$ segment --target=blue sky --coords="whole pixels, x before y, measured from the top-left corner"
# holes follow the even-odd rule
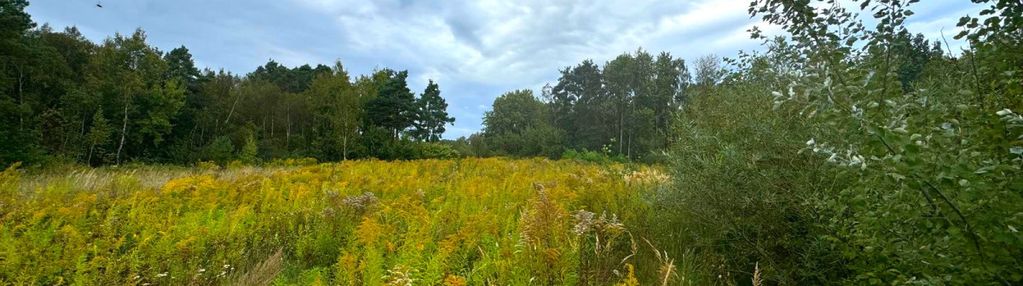
[[[366,74],[377,68],[407,69],[410,73],[410,88],[421,93],[429,79],[437,80],[456,122],[443,137],[466,136],[480,129],[483,114],[497,96],[509,90],[526,88],[537,90],[546,83],[557,80],[558,69],[590,58],[601,64],[623,52],[631,52],[641,47],[650,52],[667,51],[690,62],[703,55],[712,54],[728,57],[740,50],[756,50],[758,42],[750,39],[745,31],[755,24],[771,34],[779,29],[766,26],[745,14],[749,0],[688,0],[668,1],[622,0],[600,1],[572,0],[482,1],[338,0],[35,0],[27,9],[37,23],[48,23],[56,29],[76,25],[86,37],[97,42],[116,33],[128,34],[140,27],[146,31],[150,43],[165,51],[183,45],[190,49],[198,66],[246,74],[271,59],[289,66],[323,63],[328,65],[339,59],[352,74]],[[912,9],[916,12],[907,25],[910,29],[936,39],[943,33],[951,41],[959,17],[977,12],[980,8],[965,0],[923,0]]]

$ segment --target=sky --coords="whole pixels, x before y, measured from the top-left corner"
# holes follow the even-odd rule
[[[559,69],[590,59],[600,64],[624,52],[633,52],[640,48],[652,53],[666,51],[691,63],[702,55],[735,56],[739,50],[757,50],[760,42],[750,39],[746,31],[755,24],[770,34],[780,32],[777,27],[770,27],[746,15],[750,0],[603,0],[527,0],[523,1],[389,0],[34,0],[27,9],[35,22],[48,24],[56,30],[75,25],[88,39],[98,42],[117,33],[130,34],[139,27],[145,30],[150,44],[166,51],[184,45],[190,50],[198,66],[245,75],[271,59],[288,66],[327,64],[340,60],[350,74],[367,74],[377,69],[409,70],[409,88],[420,94],[430,79],[437,81],[448,104],[448,112],[457,119],[444,136],[450,139],[469,135],[481,129],[482,118],[495,98],[505,92],[517,89],[533,89],[536,93],[544,84],[556,82]],[[980,7],[964,0],[924,0],[911,8],[917,13],[906,22],[909,30],[939,40],[942,34],[951,42],[959,17],[978,14]],[[953,48],[963,44],[953,41]]]

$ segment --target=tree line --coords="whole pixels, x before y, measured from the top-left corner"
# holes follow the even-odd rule
[[[276,158],[309,157],[325,160],[370,157],[393,159],[452,155],[450,148],[437,144],[447,125],[453,123],[437,83],[430,81],[425,90],[417,96],[407,85],[408,72],[384,69],[362,76],[350,76],[339,60],[333,65],[286,67],[272,60],[246,75],[197,68],[188,49],[183,46],[164,53],[146,42],[146,33],[140,29],[129,35],[116,35],[99,43],[90,42],[74,26],[58,32],[45,25],[38,28],[25,11],[27,0],[0,1],[0,165],[21,162],[72,161],[91,165],[116,164],[130,161],[176,163],[203,161],[226,162],[236,160],[247,162]]]
[[[561,76],[538,91],[514,90],[499,96],[484,117],[481,132],[455,140],[441,140],[446,125],[453,123],[438,85],[433,81],[417,96],[407,85],[408,72],[384,69],[366,75],[350,76],[342,64],[287,67],[272,60],[245,75],[197,68],[188,49],[183,46],[164,53],[146,42],[146,34],[140,29],[129,35],[118,35],[96,44],[87,39],[73,26],[59,33],[44,25],[38,29],[24,9],[28,1],[4,1],[0,67],[0,163],[70,161],[92,165],[113,164],[129,161],[173,163],[255,161],[294,157],[310,157],[325,161],[359,158],[404,159],[463,156],[572,157],[581,154],[620,160],[665,161],[668,148],[678,140],[674,122],[690,97],[719,93],[718,85],[736,80],[737,62],[712,56],[699,57],[692,66],[667,52],[655,54],[639,49],[599,64],[591,59],[559,70]],[[893,34],[893,56],[901,61],[895,72],[903,90],[910,91],[930,60],[943,57],[939,43],[902,31]]]
[[[666,151],[675,141],[673,127],[677,114],[684,106],[688,97],[714,94],[719,84],[738,81],[736,75],[740,70],[728,67],[737,65],[734,59],[722,59],[714,55],[707,55],[696,59],[691,74],[684,60],[673,57],[670,53],[662,52],[655,56],[639,48],[635,53],[624,53],[600,66],[591,60],[586,60],[574,66],[563,68],[556,83],[546,85],[538,96],[528,89],[510,91],[498,97],[484,117],[483,131],[453,142],[462,153],[484,156],[498,155],[515,156],[543,156],[558,158],[568,154],[593,153],[599,156],[651,162],[663,161],[667,155]],[[895,35],[893,51],[902,60],[897,69],[898,79],[903,89],[910,90],[921,75],[928,62],[942,57],[943,53],[939,42],[927,40],[923,35],[902,31]]]
[[[690,74],[683,60],[664,52],[655,56],[641,49],[633,53],[624,53],[600,66],[591,60],[585,60],[574,66],[562,68],[557,82],[544,86],[539,96],[530,90],[515,90],[501,95],[493,102],[492,109],[484,114],[483,131],[466,138],[458,139],[469,149],[465,152],[477,155],[544,156],[557,158],[567,151],[589,151],[627,159],[637,159],[655,156],[657,151],[662,151],[671,143],[670,128],[673,115],[693,92]]]

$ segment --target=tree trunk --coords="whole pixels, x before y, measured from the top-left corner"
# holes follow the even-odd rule
[[[287,117],[286,128],[286,150],[290,151],[290,142],[291,126],[292,126],[290,114],[290,106],[287,110],[286,119]]]
[[[21,109],[24,104],[23,88],[24,76],[23,68],[19,66],[18,71],[19,75],[18,76],[18,87],[19,101],[18,105],[19,123],[19,131],[23,131],[24,119],[24,113]]]
[[[228,122],[232,116],[236,106],[241,97],[241,94],[239,94],[236,98],[227,116],[224,121],[225,124],[228,123]]]
[[[619,139],[618,144],[619,150],[618,154],[622,154],[624,143],[624,108],[619,107],[619,120],[618,124],[619,134]]]
[[[81,124],[80,129],[80,135],[76,138],[85,138],[86,132],[86,116],[82,116]],[[76,158],[80,160],[80,153],[76,153]],[[69,137],[66,137],[65,144],[66,146],[66,141],[67,141]],[[87,161],[88,164],[91,161]]]
[[[631,153],[632,135],[630,132],[630,134],[628,137],[628,145],[626,149],[627,151],[626,157],[631,159]]]
[[[87,158],[87,162],[86,160],[87,165],[91,166],[91,160],[96,144],[95,140],[93,140],[92,144],[91,144]]]
[[[127,126],[128,116],[128,106],[130,97],[127,95],[125,95],[124,110],[122,124],[121,136],[120,141],[116,155],[116,165],[120,165],[121,161],[121,154],[125,143]]]

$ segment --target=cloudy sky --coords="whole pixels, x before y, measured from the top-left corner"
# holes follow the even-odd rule
[[[758,23],[745,13],[749,0],[679,0],[671,1],[621,0],[599,1],[575,0],[480,1],[338,0],[34,0],[28,9],[34,20],[61,29],[66,26],[77,26],[86,37],[98,42],[116,33],[128,34],[140,27],[146,31],[150,43],[165,51],[183,45],[189,48],[199,66],[245,74],[272,59],[289,66],[340,61],[354,74],[365,74],[379,68],[406,69],[410,71],[410,88],[421,93],[429,78],[438,81],[456,122],[444,137],[451,138],[470,134],[480,129],[481,117],[495,97],[506,91],[525,88],[537,90],[545,83],[557,80],[558,69],[590,58],[601,63],[623,52],[630,52],[640,48],[653,52],[667,51],[690,62],[701,55],[733,56],[738,50],[756,50],[758,42],[749,39],[746,29]],[[909,28],[933,38],[940,37],[942,29],[950,41],[958,18],[968,14],[976,15],[977,7],[965,0],[925,0],[913,8],[918,13],[910,19]]]

